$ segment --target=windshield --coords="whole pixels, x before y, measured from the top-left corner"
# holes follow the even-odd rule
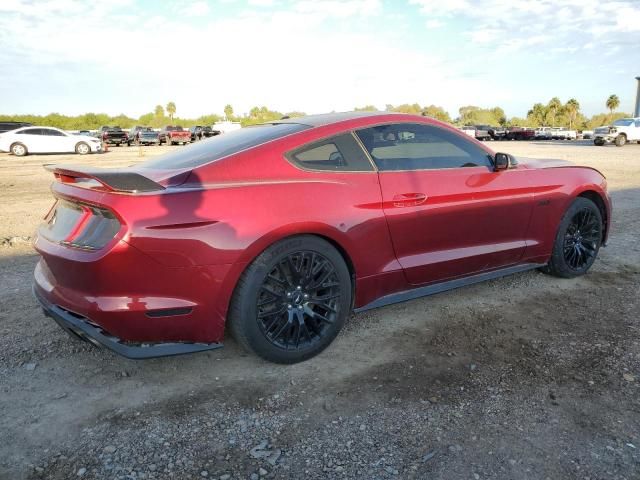
[[[620,119],[613,122],[613,126],[630,126],[633,124],[634,120],[632,119]]]
[[[160,158],[142,163],[138,167],[153,169],[169,169],[194,168],[205,164],[276,139],[298,132],[311,127],[299,124],[287,123],[283,124],[266,124],[242,128],[222,135],[215,136],[186,148],[164,155]]]

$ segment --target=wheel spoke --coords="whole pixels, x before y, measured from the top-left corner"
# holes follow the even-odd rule
[[[289,314],[289,318],[287,321],[283,322],[282,326],[278,329],[276,333],[273,334],[272,339],[277,340],[285,330],[291,323],[290,321],[291,319],[291,314]]]
[[[277,292],[268,287],[266,286],[268,285],[263,284],[262,287],[262,291],[266,292],[266,293],[271,295],[277,299],[282,299],[284,298],[283,294]]]
[[[310,289],[316,289],[319,287],[323,285],[323,284],[329,277],[334,271],[333,266],[326,268],[322,275],[321,275],[320,279],[315,281],[311,284],[309,286]]]
[[[314,302],[315,305],[328,311],[330,311],[334,313],[337,313],[337,310],[333,307],[328,304],[329,303],[323,302]]]
[[[285,306],[279,309],[274,311],[272,311],[262,312],[258,314],[258,318],[265,318],[272,315],[278,315],[283,313],[287,310]]]

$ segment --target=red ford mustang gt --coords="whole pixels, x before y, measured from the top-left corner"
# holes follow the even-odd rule
[[[557,161],[521,160],[493,151],[448,125],[429,118],[389,113],[340,113],[281,120],[228,133],[127,169],[49,166],[56,179],[52,188],[56,201],[39,230],[35,247],[42,256],[35,270],[34,291],[46,313],[71,334],[134,359],[199,351],[220,347],[226,323],[240,344],[270,361],[285,363],[300,362],[322,351],[335,338],[350,313],[402,301],[533,268],[566,278],[584,274],[592,266],[601,245],[606,241],[611,220],[611,205],[604,178],[598,171]]]

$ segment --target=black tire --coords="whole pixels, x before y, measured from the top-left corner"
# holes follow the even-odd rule
[[[604,142],[600,140],[594,140],[594,145],[597,146],[604,146]]]
[[[12,154],[18,157],[20,157],[28,155],[28,151],[26,146],[20,142],[16,142],[10,146],[10,150]]]
[[[615,144],[617,147],[621,147],[625,145],[627,143],[627,139],[625,135],[623,134],[621,134],[617,136],[615,140]]]
[[[75,152],[80,155],[85,155],[92,152],[89,146],[86,142],[80,142],[76,145],[75,150]]]
[[[584,197],[576,197],[563,216],[555,239],[551,258],[547,266],[543,268],[543,272],[564,278],[572,278],[583,275],[589,270],[596,258],[602,242],[603,234],[603,221],[601,212],[594,202]]]
[[[286,364],[301,362],[318,354],[328,346],[338,334],[350,312],[352,292],[351,276],[343,258],[333,246],[321,238],[309,235],[302,235],[282,240],[270,246],[249,265],[238,282],[230,305],[228,317],[230,332],[242,347],[271,362]],[[309,271],[314,272],[310,277],[304,274]]]

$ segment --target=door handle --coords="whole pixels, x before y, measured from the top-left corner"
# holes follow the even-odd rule
[[[398,194],[393,197],[393,201],[394,207],[406,207],[415,206],[419,205],[423,203],[427,200],[427,196],[423,193],[405,193],[401,194]]]

